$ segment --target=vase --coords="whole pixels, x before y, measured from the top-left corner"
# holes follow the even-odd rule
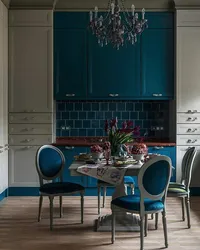
[[[142,161],[143,159],[144,161],[144,155],[146,154],[132,154],[133,158],[134,159],[139,162],[137,163],[139,164],[143,164]]]
[[[92,159],[96,162],[100,162],[103,157],[103,153],[99,152],[93,152],[91,153]]]

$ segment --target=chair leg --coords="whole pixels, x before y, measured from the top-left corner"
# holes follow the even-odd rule
[[[101,187],[98,186],[98,215],[100,215],[101,211],[101,206],[100,202],[101,198]]]
[[[53,230],[53,202],[54,196],[49,196],[50,206],[50,230]]]
[[[62,200],[62,196],[59,196],[60,210],[60,218],[62,218],[63,214]]]
[[[38,223],[41,219],[41,213],[43,200],[43,196],[41,195],[40,194],[39,202],[39,206],[38,219]]]
[[[151,214],[151,220],[155,219],[154,218],[154,214]]]
[[[185,221],[185,203],[184,205],[185,201],[185,197],[183,197],[181,198],[182,208],[182,220]]]
[[[84,221],[84,195],[85,194],[81,193],[81,221],[82,225]]]
[[[187,220],[188,228],[191,228],[190,217],[190,199],[191,198],[187,197],[185,199],[186,210],[187,216]]]
[[[140,250],[143,250],[144,248],[144,218],[140,216]]]
[[[164,209],[162,213],[163,228],[164,232],[165,245],[166,249],[168,247],[168,243],[167,228],[166,213]]]
[[[114,244],[115,240],[115,213],[113,209],[112,210],[112,240],[111,238],[112,244]]]
[[[158,218],[159,214],[157,212],[155,215],[155,228],[157,231],[158,227]]]
[[[106,192],[107,188],[105,187],[103,187],[103,209],[105,207],[106,199]]]
[[[146,237],[148,232],[148,214],[145,214],[145,232],[144,236]]]

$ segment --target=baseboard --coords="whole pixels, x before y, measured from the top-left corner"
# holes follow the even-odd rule
[[[8,196],[39,196],[39,187],[9,187]],[[88,196],[97,196],[97,188],[86,188],[85,191],[85,195]],[[107,196],[111,196],[113,194],[114,188],[110,187],[108,187],[107,190]],[[77,193],[75,196],[78,195]],[[102,194],[103,196],[103,193]]]
[[[0,202],[5,198],[8,196],[8,189],[6,189],[1,193],[0,194]]]

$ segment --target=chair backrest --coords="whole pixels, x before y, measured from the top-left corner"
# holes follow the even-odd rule
[[[39,177],[40,181],[40,185],[43,185],[43,181],[46,180],[53,180],[57,178],[59,178],[61,182],[62,180],[62,174],[64,169],[65,163],[65,158],[62,152],[57,148],[53,146],[49,145],[43,145],[37,150],[36,157],[36,167]]]
[[[152,200],[161,200],[162,198],[163,203],[165,203],[166,195],[171,175],[172,165],[171,160],[169,157],[165,156],[155,156],[144,164],[141,168],[138,175],[138,185],[140,192],[141,199],[140,200],[140,213],[144,215],[144,198],[148,198]]]
[[[181,179],[181,183],[185,185],[186,185],[186,183],[190,182],[191,176],[192,167],[190,163],[190,160],[193,155],[193,154],[195,151],[195,147],[192,147],[188,149],[184,155],[183,159],[182,160],[181,170],[182,172]]]
[[[189,191],[190,184],[191,180],[192,173],[192,169],[194,165],[195,158],[197,153],[197,150],[195,150],[195,147],[192,151],[192,152],[189,156],[188,160],[186,164],[187,164],[185,168],[185,177],[183,182],[186,187],[186,190]]]

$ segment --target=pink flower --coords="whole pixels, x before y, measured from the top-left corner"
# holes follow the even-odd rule
[[[96,145],[91,146],[91,148],[90,148],[92,153],[102,153],[103,151],[103,150],[100,146],[96,144]]]

